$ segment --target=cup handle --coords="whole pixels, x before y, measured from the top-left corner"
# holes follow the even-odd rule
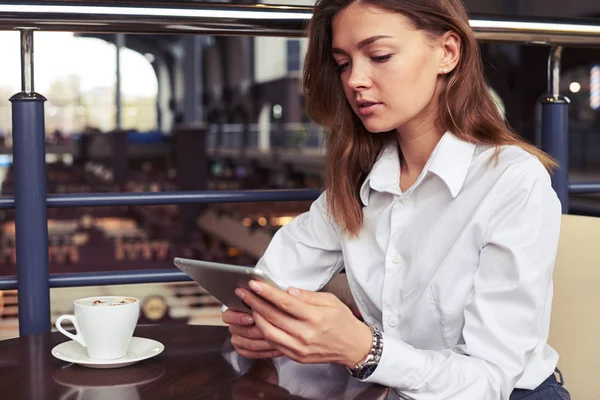
[[[70,338],[75,341],[82,345],[83,347],[87,347],[86,343],[80,333],[80,331],[76,317],[73,315],[61,315],[56,321],[55,325],[59,332]],[[63,320],[67,320],[71,322],[74,326],[77,334],[75,335],[65,330],[61,325]]]

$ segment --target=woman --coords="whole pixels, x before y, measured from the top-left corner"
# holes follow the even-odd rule
[[[254,310],[251,316],[226,310],[222,319],[230,325],[233,345],[241,355],[251,358],[287,357],[303,363],[336,362],[346,366],[356,378],[392,387],[395,393],[416,399],[569,399],[569,394],[553,376],[559,355],[547,344],[552,296],[552,274],[560,228],[560,203],[551,187],[549,172],[556,165],[547,155],[523,141],[507,127],[488,93],[474,36],[469,27],[467,14],[460,0],[318,0],[309,28],[309,41],[304,80],[309,115],[329,131],[325,193],[305,213],[277,232],[258,266],[280,284],[294,287],[286,292],[254,282],[251,291],[240,289],[236,292]],[[344,267],[352,293],[365,322],[359,321],[335,296],[316,292]]]

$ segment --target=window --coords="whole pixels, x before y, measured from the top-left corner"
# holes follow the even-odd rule
[[[76,37],[72,33],[52,32],[35,32],[34,37],[34,89],[49,100],[45,103],[46,131],[47,136],[55,136],[58,131],[64,137],[90,129],[109,131],[116,128],[115,88],[116,78],[116,49],[114,44],[93,38]],[[129,49],[123,49],[121,53],[122,111],[122,128],[144,131],[157,129],[157,109],[156,105],[158,88],[157,77],[149,60],[141,54]],[[3,61],[0,65],[0,135],[10,136],[12,130],[10,97],[21,90],[20,83],[20,32],[0,32],[0,53]]]

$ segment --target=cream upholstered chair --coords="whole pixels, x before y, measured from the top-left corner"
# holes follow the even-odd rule
[[[561,234],[554,275],[554,295],[549,343],[560,353],[559,368],[564,376],[566,387],[570,392],[574,400],[596,400],[600,398],[600,379],[598,375],[600,371],[600,218],[564,215],[562,219]]]
[[[564,215],[562,221],[561,234],[554,275],[554,295],[549,343],[560,353],[559,368],[565,377],[566,385],[574,400],[596,400],[600,398],[600,324],[600,218]],[[356,311],[354,303],[344,274],[338,274],[322,289],[335,294],[345,303]]]

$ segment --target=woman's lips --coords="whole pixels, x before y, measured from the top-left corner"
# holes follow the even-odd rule
[[[364,103],[358,106],[358,112],[362,115],[369,115],[377,111],[382,105],[382,103],[378,103],[372,102],[374,103],[369,102],[371,103]]]

